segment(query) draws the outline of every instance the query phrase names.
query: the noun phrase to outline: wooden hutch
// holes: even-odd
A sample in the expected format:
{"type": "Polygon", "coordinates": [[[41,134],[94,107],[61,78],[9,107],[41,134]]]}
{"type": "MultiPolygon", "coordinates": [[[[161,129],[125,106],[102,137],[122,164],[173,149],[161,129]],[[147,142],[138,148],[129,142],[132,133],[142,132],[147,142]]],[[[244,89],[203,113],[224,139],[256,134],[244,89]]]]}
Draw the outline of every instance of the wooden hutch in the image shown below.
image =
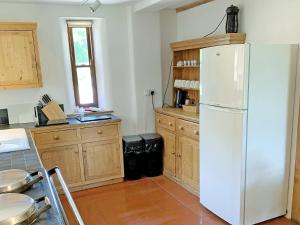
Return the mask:
{"type": "MultiPolygon", "coordinates": [[[[156,108],[156,131],[164,138],[164,175],[177,182],[188,190],[197,195],[199,194],[199,114],[190,112],[183,111],[183,109],[169,107],[167,108],[156,108]]],[[[200,49],[208,47],[232,44],[244,44],[246,35],[243,33],[231,33],[210,37],[201,38],[171,43],[170,46],[173,52],[173,80],[172,84],[173,96],[173,104],[175,101],[175,94],[178,89],[186,90],[188,99],[196,105],[199,103],[199,88],[181,88],[175,87],[174,83],[176,80],[195,81],[200,81],[200,49]],[[190,65],[176,65],[180,61],[192,61],[190,60],[198,62],[196,64],[190,65]]]]}

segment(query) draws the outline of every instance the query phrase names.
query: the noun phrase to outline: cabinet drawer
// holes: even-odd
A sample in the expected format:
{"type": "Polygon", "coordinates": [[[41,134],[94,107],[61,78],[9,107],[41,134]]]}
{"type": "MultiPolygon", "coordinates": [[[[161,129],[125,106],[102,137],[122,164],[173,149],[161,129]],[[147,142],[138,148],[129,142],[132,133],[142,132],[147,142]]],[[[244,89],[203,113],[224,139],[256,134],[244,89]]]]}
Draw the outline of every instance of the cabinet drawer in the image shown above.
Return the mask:
{"type": "Polygon", "coordinates": [[[71,129],[73,130],[60,130],[42,133],[34,133],[34,138],[36,146],[37,145],[43,145],[60,143],[73,142],[74,142],[78,141],[77,130],[75,129],[71,129]]]}
{"type": "Polygon", "coordinates": [[[197,140],[199,139],[199,125],[195,123],[186,121],[184,120],[178,119],[177,123],[177,127],[176,127],[178,135],[179,134],[184,135],[197,140]]]}
{"type": "Polygon", "coordinates": [[[107,125],[105,126],[101,126],[82,128],[81,131],[81,137],[83,141],[88,140],[101,139],[116,138],[114,137],[118,136],[118,126],[116,125],[107,125]]]}
{"type": "Polygon", "coordinates": [[[161,114],[158,114],[157,112],[156,117],[156,123],[158,127],[160,127],[173,131],[175,131],[175,118],[161,114]]]}

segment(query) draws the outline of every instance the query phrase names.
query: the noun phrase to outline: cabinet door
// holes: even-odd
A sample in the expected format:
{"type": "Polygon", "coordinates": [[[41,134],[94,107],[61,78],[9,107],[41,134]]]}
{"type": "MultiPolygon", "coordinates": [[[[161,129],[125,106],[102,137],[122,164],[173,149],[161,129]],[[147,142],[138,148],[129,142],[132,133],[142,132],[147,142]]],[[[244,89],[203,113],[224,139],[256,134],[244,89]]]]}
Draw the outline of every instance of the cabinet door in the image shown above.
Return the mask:
{"type": "Polygon", "coordinates": [[[182,136],[180,136],[178,140],[178,154],[180,166],[180,175],[179,175],[181,178],[183,183],[191,187],[197,191],[199,191],[199,142],[194,140],[193,139],[182,136]]]}
{"type": "MultiPolygon", "coordinates": [[[[46,169],[50,169],[54,167],[54,166],[58,166],[61,169],[65,182],[71,186],[78,184],[80,184],[82,181],[81,173],[80,158],[78,145],[68,145],[70,146],[52,147],[53,148],[39,150],[42,163],[46,169]]],[[[56,179],[55,178],[55,183],[59,186],[56,179]]]]}
{"type": "Polygon", "coordinates": [[[0,88],[6,89],[7,88],[35,87],[41,86],[40,70],[39,63],[38,55],[38,51],[35,40],[35,30],[29,30],[3,31],[0,26],[0,88]]]}
{"type": "Polygon", "coordinates": [[[176,172],[176,157],[175,153],[176,149],[175,150],[176,143],[176,139],[175,134],[174,134],[170,132],[165,129],[157,127],[157,133],[158,133],[162,136],[164,145],[164,150],[163,159],[164,173],[171,176],[175,176],[176,175],[175,170],[176,172]]]}
{"type": "Polygon", "coordinates": [[[88,181],[99,179],[100,180],[107,180],[121,177],[123,176],[122,167],[122,159],[119,141],[116,139],[112,141],[108,141],[94,142],[83,144],[83,154],[84,168],[85,180],[88,181]]]}

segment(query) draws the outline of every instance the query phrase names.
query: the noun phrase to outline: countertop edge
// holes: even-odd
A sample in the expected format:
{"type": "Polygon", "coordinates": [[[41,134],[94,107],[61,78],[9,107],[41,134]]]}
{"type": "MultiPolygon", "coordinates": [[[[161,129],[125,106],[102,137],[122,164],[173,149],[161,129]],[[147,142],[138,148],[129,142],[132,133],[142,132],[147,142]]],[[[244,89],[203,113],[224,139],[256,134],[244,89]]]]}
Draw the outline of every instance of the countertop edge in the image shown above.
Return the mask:
{"type": "Polygon", "coordinates": [[[172,116],[177,118],[192,122],[199,124],[199,118],[195,118],[195,117],[199,117],[199,114],[193,113],[183,112],[182,109],[170,108],[156,108],[155,111],[156,113],[160,113],[166,115],[172,116]],[[178,112],[175,111],[178,110],[178,112]]]}

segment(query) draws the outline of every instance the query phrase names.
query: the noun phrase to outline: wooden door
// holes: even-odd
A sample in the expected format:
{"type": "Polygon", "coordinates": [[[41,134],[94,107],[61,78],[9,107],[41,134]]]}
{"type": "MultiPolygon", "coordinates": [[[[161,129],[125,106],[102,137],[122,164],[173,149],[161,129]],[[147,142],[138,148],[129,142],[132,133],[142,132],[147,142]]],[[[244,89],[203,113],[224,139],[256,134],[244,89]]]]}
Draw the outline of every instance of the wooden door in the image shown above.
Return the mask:
{"type": "Polygon", "coordinates": [[[0,88],[11,87],[26,87],[24,86],[32,87],[36,87],[40,86],[39,73],[38,64],[36,55],[37,51],[35,44],[33,31],[28,30],[10,31],[0,31],[0,88]]]}
{"type": "MultiPolygon", "coordinates": [[[[47,149],[43,149],[39,150],[42,163],[46,169],[50,169],[54,167],[54,166],[58,166],[61,169],[63,177],[67,184],[69,184],[71,187],[76,185],[81,184],[82,180],[81,173],[80,159],[80,155],[78,145],[70,145],[68,146],[52,147],[47,149]]],[[[60,186],[58,183],[56,179],[55,180],[55,185],[60,186]]]]}
{"type": "Polygon", "coordinates": [[[119,142],[117,139],[109,141],[102,141],[94,142],[83,144],[83,159],[85,179],[86,181],[97,180],[102,181],[122,177],[122,160],[120,147],[119,142]]]}
{"type": "Polygon", "coordinates": [[[175,177],[176,173],[176,157],[175,153],[176,149],[175,150],[176,143],[176,139],[175,134],[174,134],[167,130],[163,128],[158,127],[157,129],[157,133],[158,133],[162,136],[164,144],[164,148],[163,159],[164,174],[175,177]]]}
{"type": "Polygon", "coordinates": [[[180,136],[178,140],[178,155],[180,167],[180,175],[179,175],[181,179],[184,184],[189,186],[194,189],[194,190],[199,191],[199,172],[200,174],[199,167],[199,142],[192,139],[184,136],[180,136]]]}
{"type": "MultiPolygon", "coordinates": [[[[298,117],[297,137],[296,155],[295,164],[294,185],[293,190],[292,211],[292,219],[297,222],[300,223],[300,113],[298,117]]],[[[299,110],[300,112],[300,107],[299,110]]]]}

